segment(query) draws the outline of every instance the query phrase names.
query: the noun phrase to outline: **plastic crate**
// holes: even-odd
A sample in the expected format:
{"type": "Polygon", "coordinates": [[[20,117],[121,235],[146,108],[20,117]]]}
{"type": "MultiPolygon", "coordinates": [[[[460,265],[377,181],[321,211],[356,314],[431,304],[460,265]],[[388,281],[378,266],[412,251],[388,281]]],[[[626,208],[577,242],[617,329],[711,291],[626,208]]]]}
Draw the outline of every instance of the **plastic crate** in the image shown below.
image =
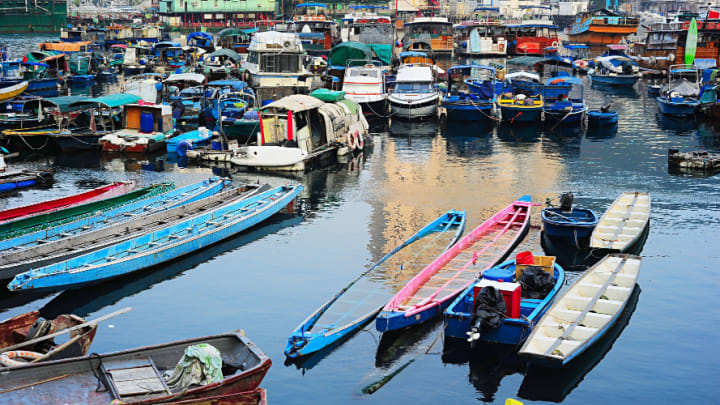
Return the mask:
{"type": "MultiPolygon", "coordinates": [[[[534,256],[534,262],[532,266],[537,266],[542,268],[547,272],[552,275],[554,275],[555,256],[534,256]]],[[[532,265],[524,264],[516,265],[516,280],[520,280],[525,270],[532,265]]]]}

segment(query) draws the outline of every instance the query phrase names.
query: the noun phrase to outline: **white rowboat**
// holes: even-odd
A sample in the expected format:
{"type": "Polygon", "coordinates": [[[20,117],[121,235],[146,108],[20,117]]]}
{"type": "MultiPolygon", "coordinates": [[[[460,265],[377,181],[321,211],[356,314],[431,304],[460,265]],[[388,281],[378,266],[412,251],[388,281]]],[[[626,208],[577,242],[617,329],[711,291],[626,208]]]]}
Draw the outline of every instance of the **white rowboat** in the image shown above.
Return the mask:
{"type": "Polygon", "coordinates": [[[602,216],[591,236],[590,243],[590,248],[614,251],[625,252],[639,240],[649,221],[651,202],[649,193],[643,192],[623,192],[613,203],[602,216]]]}
{"type": "Polygon", "coordinates": [[[520,355],[528,356],[531,363],[552,367],[560,367],[570,362],[603,336],[618,318],[625,308],[637,281],[641,262],[641,257],[624,254],[611,254],[590,268],[558,297],[538,323],[519,352],[520,355]]]}

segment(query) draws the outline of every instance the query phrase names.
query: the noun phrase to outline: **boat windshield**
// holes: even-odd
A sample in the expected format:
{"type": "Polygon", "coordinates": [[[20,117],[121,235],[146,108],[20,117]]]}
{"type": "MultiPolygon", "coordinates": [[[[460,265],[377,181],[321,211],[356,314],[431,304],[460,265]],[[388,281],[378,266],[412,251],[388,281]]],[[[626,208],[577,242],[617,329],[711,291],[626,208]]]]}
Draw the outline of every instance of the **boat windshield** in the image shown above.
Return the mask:
{"type": "Polygon", "coordinates": [[[430,93],[433,89],[430,82],[398,82],[395,86],[395,93],[430,93]]]}
{"type": "Polygon", "coordinates": [[[367,44],[393,44],[393,29],[392,25],[383,23],[371,23],[369,24],[360,24],[352,26],[357,36],[358,34],[358,41],[367,44]]]}

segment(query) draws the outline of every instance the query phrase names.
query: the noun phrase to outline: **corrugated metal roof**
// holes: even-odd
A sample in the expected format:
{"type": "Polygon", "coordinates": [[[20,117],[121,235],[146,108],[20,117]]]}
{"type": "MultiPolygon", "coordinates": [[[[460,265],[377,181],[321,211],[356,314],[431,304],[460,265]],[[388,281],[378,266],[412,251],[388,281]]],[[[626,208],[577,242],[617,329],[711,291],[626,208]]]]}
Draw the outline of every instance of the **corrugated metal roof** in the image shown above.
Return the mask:
{"type": "Polygon", "coordinates": [[[290,110],[295,112],[308,110],[318,108],[324,104],[324,102],[314,97],[306,95],[290,95],[292,96],[287,96],[268,105],[262,108],[262,111],[266,111],[270,109],[283,110],[290,110]]]}

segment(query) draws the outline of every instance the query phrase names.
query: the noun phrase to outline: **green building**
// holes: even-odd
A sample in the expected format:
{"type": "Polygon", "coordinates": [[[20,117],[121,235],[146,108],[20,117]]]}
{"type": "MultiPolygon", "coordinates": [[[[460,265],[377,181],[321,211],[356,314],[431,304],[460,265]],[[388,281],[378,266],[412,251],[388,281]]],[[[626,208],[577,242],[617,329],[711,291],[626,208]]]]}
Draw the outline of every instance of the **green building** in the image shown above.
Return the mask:
{"type": "Polygon", "coordinates": [[[59,32],[61,28],[65,27],[67,19],[67,0],[39,0],[35,1],[25,0],[0,0],[0,9],[2,9],[2,14],[0,14],[0,33],[50,32],[59,32]]]}
{"type": "Polygon", "coordinates": [[[277,5],[275,0],[159,0],[159,14],[162,22],[172,27],[193,27],[218,28],[234,26],[252,26],[255,21],[275,19],[277,5]]]}

